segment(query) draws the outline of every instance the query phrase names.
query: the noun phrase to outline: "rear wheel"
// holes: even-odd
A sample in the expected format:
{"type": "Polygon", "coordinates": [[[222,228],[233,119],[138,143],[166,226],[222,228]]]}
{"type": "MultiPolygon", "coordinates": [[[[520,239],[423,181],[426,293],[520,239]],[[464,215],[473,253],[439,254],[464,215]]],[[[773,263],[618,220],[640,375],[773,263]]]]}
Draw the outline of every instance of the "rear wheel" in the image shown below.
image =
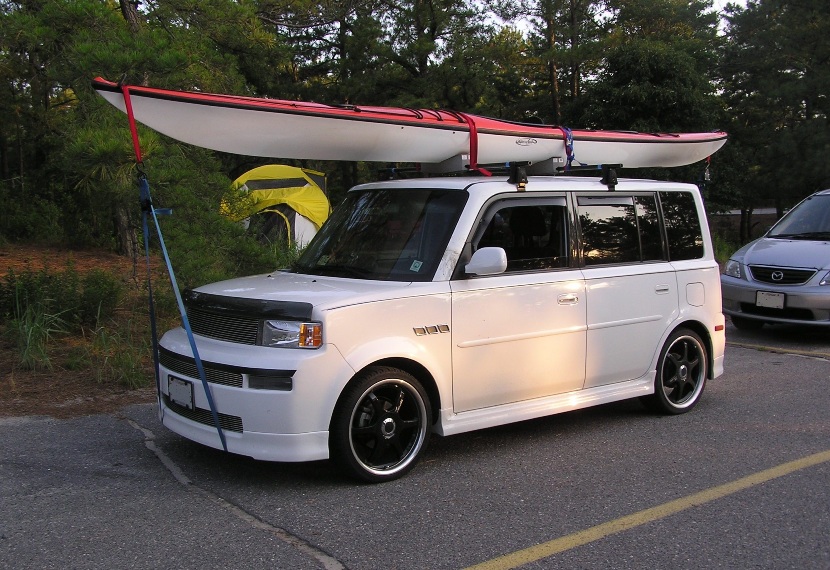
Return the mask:
{"type": "Polygon", "coordinates": [[[387,367],[376,367],[368,369],[355,378],[342,394],[333,414],[330,427],[330,455],[339,466],[351,475],[368,482],[382,482],[396,479],[404,475],[414,467],[428,442],[431,425],[431,407],[423,387],[413,376],[401,370],[387,367]]]}
{"type": "Polygon", "coordinates": [[[705,345],[696,333],[688,329],[678,329],[669,336],[660,354],[656,371],[654,394],[645,398],[644,402],[656,411],[671,414],[680,414],[691,410],[698,402],[704,389],[708,367],[708,357],[705,345]]]}

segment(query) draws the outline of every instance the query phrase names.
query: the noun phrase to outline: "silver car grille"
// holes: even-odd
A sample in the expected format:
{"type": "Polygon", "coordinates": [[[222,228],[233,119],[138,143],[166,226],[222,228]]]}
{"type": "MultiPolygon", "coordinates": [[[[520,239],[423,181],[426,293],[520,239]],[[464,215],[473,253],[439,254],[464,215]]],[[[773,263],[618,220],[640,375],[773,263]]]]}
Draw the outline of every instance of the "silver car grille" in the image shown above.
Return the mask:
{"type": "MultiPolygon", "coordinates": [[[[186,418],[204,425],[214,427],[215,423],[213,418],[212,411],[197,407],[193,409],[189,409],[174,402],[165,394],[162,395],[165,407],[177,414],[186,418]]],[[[219,423],[223,430],[241,433],[243,432],[243,422],[241,417],[222,413],[218,413],[219,423]]]]}
{"type": "Polygon", "coordinates": [[[259,318],[213,312],[192,306],[187,308],[187,314],[193,333],[223,341],[252,345],[256,345],[257,337],[260,326],[259,318]]]}
{"type": "MultiPolygon", "coordinates": [[[[191,378],[199,378],[198,370],[193,359],[162,350],[159,354],[159,363],[172,372],[191,378]]],[[[203,362],[206,380],[210,383],[242,388],[243,382],[243,377],[241,373],[226,369],[212,364],[208,362],[203,362]]]]}
{"type": "Polygon", "coordinates": [[[779,285],[799,285],[808,282],[815,274],[815,270],[809,269],[797,269],[782,267],[777,267],[754,265],[749,266],[754,279],[761,282],[779,285]]]}

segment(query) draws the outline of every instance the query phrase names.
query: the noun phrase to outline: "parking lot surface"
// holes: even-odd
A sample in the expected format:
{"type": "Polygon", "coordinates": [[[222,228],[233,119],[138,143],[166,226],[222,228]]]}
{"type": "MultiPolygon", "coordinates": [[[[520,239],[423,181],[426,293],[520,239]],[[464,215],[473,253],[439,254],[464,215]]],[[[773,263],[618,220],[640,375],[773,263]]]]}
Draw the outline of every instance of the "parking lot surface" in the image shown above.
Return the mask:
{"type": "Polygon", "coordinates": [[[100,415],[68,420],[17,417],[0,421],[0,568],[330,568],[367,569],[556,568],[830,568],[830,361],[821,356],[830,351],[827,336],[807,336],[788,348],[757,349],[736,332],[729,329],[725,375],[709,383],[699,407],[678,417],[653,416],[634,400],[447,438],[434,438],[421,464],[404,479],[380,485],[357,484],[340,476],[329,463],[283,464],[258,462],[202,447],[168,432],[159,424],[153,406],[133,406],[116,415],[100,415]]]}

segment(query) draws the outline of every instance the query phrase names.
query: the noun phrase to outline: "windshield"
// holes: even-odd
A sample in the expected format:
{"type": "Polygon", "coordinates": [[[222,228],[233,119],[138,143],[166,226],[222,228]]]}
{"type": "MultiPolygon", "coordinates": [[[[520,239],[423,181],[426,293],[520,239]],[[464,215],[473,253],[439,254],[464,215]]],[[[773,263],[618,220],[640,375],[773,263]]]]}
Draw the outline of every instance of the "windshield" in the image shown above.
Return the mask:
{"type": "Polygon", "coordinates": [[[767,237],[776,238],[799,239],[809,240],[813,239],[818,240],[830,239],[830,195],[815,195],[802,202],[781,219],[768,233],[767,237]]]}
{"type": "Polygon", "coordinates": [[[293,268],[298,273],[378,280],[407,281],[431,281],[468,196],[467,192],[438,189],[375,189],[348,193],[346,199],[334,212],[300,257],[293,268]]]}

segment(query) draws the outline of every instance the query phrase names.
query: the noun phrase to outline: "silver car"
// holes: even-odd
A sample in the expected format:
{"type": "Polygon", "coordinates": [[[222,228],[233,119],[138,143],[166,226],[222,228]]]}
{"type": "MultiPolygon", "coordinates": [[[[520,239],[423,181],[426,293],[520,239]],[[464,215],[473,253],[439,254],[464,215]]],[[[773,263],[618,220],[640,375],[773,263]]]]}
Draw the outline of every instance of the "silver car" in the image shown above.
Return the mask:
{"type": "Polygon", "coordinates": [[[805,199],[784,216],[763,236],[736,251],[727,263],[721,278],[724,314],[729,315],[735,327],[743,329],[758,329],[765,323],[787,323],[830,327],[830,188],[814,194],[805,199]]]}

